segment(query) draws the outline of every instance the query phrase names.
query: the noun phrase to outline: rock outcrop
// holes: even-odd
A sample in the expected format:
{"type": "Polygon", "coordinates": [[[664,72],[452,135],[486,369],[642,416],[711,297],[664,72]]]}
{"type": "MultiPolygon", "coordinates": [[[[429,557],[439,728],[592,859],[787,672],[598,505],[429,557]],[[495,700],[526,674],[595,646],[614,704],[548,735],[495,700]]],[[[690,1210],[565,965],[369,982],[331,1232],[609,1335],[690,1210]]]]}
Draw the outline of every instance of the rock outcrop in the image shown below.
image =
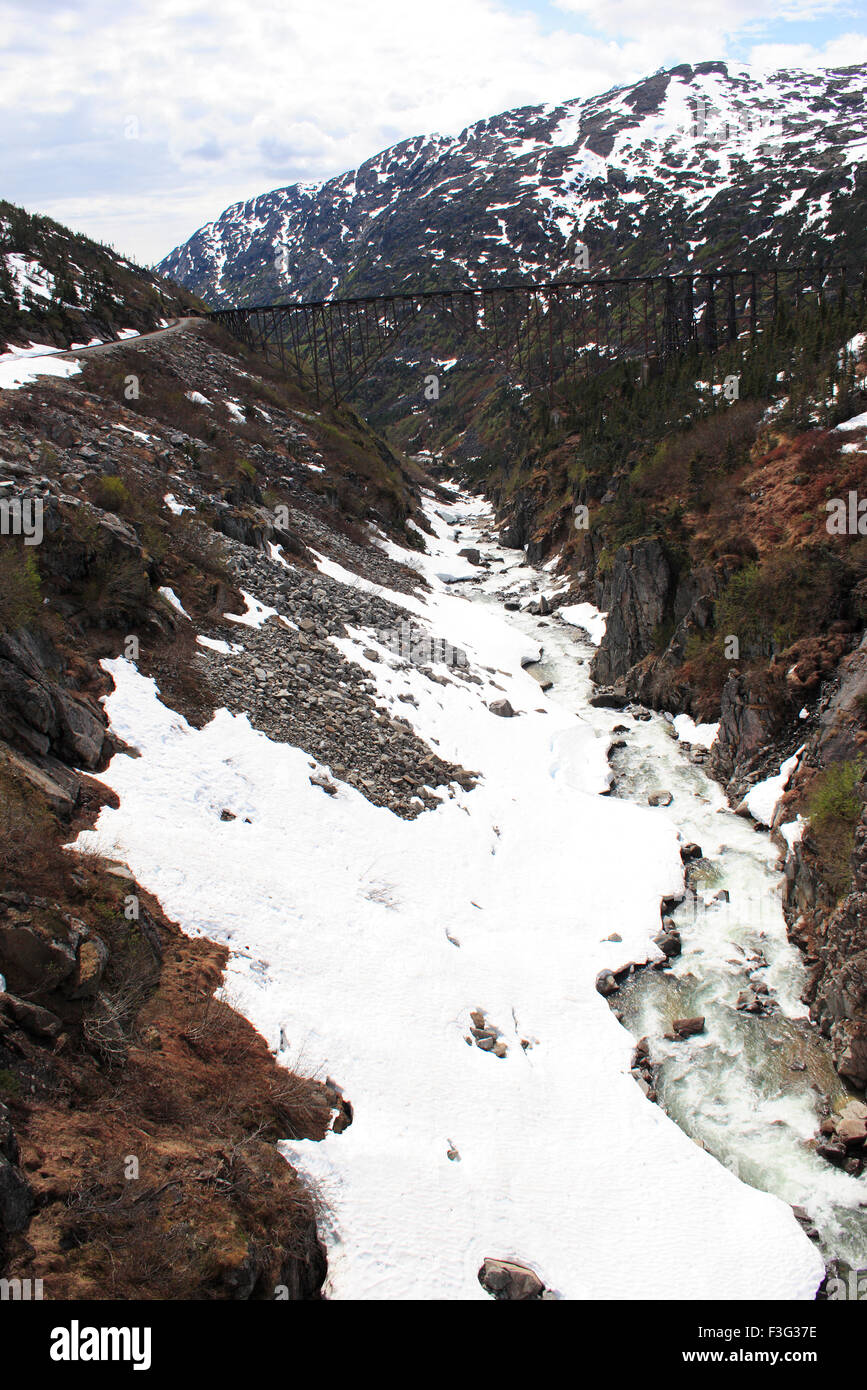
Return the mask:
{"type": "Polygon", "coordinates": [[[654,537],[623,545],[616,551],[611,569],[597,584],[596,604],[609,615],[605,634],[592,663],[591,671],[594,681],[607,685],[622,677],[652,649],[656,633],[663,623],[670,605],[674,580],[671,564],[660,541],[654,537]]]}

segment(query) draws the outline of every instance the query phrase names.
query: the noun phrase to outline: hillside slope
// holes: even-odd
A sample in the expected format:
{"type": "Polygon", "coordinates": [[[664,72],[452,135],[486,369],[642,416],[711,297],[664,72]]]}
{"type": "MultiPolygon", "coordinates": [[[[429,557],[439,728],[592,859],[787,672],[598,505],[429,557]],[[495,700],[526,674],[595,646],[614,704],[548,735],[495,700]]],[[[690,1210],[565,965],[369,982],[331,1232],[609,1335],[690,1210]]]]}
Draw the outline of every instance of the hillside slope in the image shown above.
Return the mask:
{"type": "MultiPolygon", "coordinates": [[[[118,798],[99,780],[108,764],[139,756],[110,729],[104,702],[114,683],[105,661],[124,658],[153,680],[177,723],[203,728],[219,707],[306,754],[315,795],[330,796],[332,773],[408,821],[473,779],[376,706],[369,684],[332,642],[354,620],[397,631],[405,614],[376,597],[380,586],[409,593],[425,581],[387,554],[396,541],[417,551],[420,471],[406,465],[350,411],[322,411],[212,325],[193,318],[181,332],[120,342],[110,353],[82,354],[61,378],[42,375],[57,357],[26,357],[33,380],[0,384],[3,524],[0,549],[0,1268],[7,1277],[43,1279],[45,1298],[317,1298],[326,1269],[312,1199],[275,1148],[278,1141],[341,1131],[353,1118],[338,1079],[309,1076],[300,1038],[264,1040],[220,992],[230,951],[183,934],[135,879],[113,842],[84,853],[66,847],[118,798]],[[355,590],[335,577],[352,571],[355,590]]],[[[171,306],[151,277],[121,266],[117,292],[130,283],[112,318],[87,320],[102,330],[159,322],[171,306]]],[[[245,814],[222,803],[200,812],[203,841],[238,833],[245,814]]],[[[57,251],[69,264],[85,259],[71,236],[57,251]]]]}
{"type": "Polygon", "coordinates": [[[204,308],[194,295],[133,264],[110,248],[68,230],[51,219],[31,213],[8,202],[0,201],[0,342],[24,346],[34,341],[62,348],[149,331],[171,319],[204,308]]]}

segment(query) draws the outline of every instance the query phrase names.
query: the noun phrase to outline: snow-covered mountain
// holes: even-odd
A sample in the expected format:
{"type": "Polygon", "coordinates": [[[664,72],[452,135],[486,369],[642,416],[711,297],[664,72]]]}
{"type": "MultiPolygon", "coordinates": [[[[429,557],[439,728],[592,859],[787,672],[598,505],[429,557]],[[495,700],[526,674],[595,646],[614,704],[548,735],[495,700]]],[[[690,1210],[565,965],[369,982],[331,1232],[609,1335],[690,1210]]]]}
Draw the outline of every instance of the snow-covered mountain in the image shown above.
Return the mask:
{"type": "Polygon", "coordinates": [[[787,71],[761,77],[714,62],[682,65],[587,100],[520,108],[475,123],[456,137],[418,136],[384,151],[354,170],[320,184],[294,184],[232,206],[161,261],[159,270],[215,304],[320,298],[341,294],[567,276],[587,266],[580,245],[587,245],[590,272],[647,272],[678,268],[685,263],[731,266],[802,260],[863,261],[867,256],[867,99],[867,64],[819,72],[787,71]]]}

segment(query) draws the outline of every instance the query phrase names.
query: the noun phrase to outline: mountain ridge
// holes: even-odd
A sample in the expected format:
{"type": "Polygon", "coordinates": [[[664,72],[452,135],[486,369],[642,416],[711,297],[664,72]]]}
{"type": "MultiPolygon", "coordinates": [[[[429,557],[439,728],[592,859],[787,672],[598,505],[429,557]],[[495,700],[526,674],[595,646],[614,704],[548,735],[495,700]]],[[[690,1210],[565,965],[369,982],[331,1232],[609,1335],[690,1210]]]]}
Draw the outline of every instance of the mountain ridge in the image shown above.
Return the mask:
{"type": "Polygon", "coordinates": [[[857,211],[867,199],[867,186],[856,157],[867,146],[866,65],[755,77],[713,60],[695,65],[683,64],[597,96],[560,103],[523,106],[473,123],[456,136],[414,136],[379,152],[354,169],[320,183],[288,185],[231,206],[162,260],[157,269],[214,304],[322,298],[453,284],[456,288],[504,279],[549,279],[575,267],[595,273],[637,273],[724,263],[745,244],[757,266],[798,257],[865,259],[867,243],[857,211]],[[588,248],[589,266],[582,262],[581,243],[588,248]]]}

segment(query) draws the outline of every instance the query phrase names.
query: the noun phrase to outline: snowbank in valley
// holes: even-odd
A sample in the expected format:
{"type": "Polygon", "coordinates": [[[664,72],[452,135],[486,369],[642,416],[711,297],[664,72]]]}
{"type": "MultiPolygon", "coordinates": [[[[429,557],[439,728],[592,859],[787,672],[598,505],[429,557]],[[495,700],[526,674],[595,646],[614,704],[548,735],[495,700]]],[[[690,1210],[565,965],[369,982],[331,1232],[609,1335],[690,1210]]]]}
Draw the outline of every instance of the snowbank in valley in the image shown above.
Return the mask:
{"type": "Polygon", "coordinates": [[[786,788],[792,773],[797,766],[804,749],[803,745],[788,759],[783,762],[778,773],[765,779],[754,786],[744,799],[746,808],[756,821],[765,826],[771,826],[776,805],[786,788]]]}
{"type": "Polygon", "coordinates": [[[602,612],[589,602],[560,607],[557,611],[561,619],[570,624],[579,627],[586,632],[593,645],[599,646],[605,634],[608,614],[602,612]]]}
{"type": "Polygon", "coordinates": [[[716,739],[719,729],[719,722],[711,723],[696,724],[688,714],[680,714],[674,717],[673,724],[679,740],[689,743],[693,745],[710,749],[716,739]]]}
{"type": "MultiPolygon", "coordinates": [[[[485,1255],[513,1256],[531,1263],[550,1288],[571,1299],[810,1298],[823,1274],[822,1262],[784,1203],[742,1184],[645,1098],[629,1072],[633,1042],[594,987],[597,971],[654,956],[660,896],[678,888],[682,875],[675,825],[646,808],[598,795],[608,785],[607,741],[570,711],[549,702],[521,664],[533,644],[492,607],[447,591],[434,572],[456,562],[456,513],[485,516],[484,503],[459,498],[454,515],[437,503],[429,595],[394,595],[394,600],[466,653],[486,683],[430,683],[417,668],[366,660],[364,632],[352,630],[336,644],[375,678],[380,704],[399,711],[440,753],[482,774],[473,792],[454,788],[437,809],[405,822],[340,781],[334,798],[309,783],[314,761],[300,749],[272,741],[223,709],[200,731],[160,704],[154,684],[122,659],[105,663],[116,684],[106,703],[112,726],[142,757],[116,756],[102,778],[120,795],[119,809],[103,808],[96,830],[79,838],[123,858],[184,929],[228,944],[227,993],[277,1049],[282,1030],[290,1041],[281,1060],[336,1079],[355,1108],[351,1128],[320,1143],[286,1142],[283,1150],[318,1189],[329,1256],[328,1294],[342,1299],[486,1299],[475,1275],[485,1255]],[[470,1010],[479,1007],[500,1030],[509,1052],[502,1060],[467,1044],[470,1010]],[[487,705],[505,696],[518,715],[499,719],[487,705]]],[[[320,557],[320,569],[354,583],[354,577],[320,557]]],[[[254,622],[264,607],[244,594],[254,622]]]]}

